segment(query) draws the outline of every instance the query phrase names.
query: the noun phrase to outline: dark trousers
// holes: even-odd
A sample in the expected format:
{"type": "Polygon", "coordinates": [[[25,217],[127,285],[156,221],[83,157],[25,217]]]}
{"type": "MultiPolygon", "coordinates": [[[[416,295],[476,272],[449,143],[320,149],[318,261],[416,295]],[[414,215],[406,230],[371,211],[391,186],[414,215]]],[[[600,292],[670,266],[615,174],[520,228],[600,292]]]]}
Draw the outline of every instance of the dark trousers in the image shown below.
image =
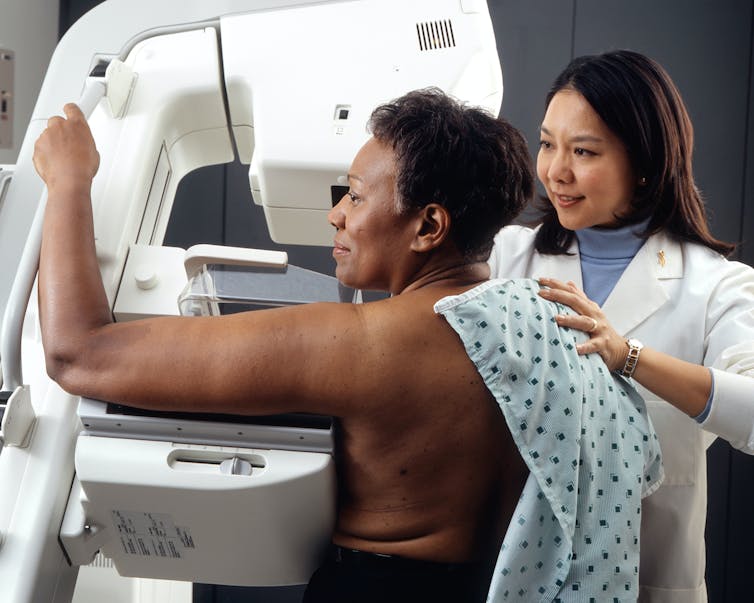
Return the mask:
{"type": "Polygon", "coordinates": [[[328,554],[327,559],[311,577],[302,603],[483,603],[486,599],[493,566],[485,564],[450,564],[416,560],[394,556],[368,553],[332,546],[328,554]]]}

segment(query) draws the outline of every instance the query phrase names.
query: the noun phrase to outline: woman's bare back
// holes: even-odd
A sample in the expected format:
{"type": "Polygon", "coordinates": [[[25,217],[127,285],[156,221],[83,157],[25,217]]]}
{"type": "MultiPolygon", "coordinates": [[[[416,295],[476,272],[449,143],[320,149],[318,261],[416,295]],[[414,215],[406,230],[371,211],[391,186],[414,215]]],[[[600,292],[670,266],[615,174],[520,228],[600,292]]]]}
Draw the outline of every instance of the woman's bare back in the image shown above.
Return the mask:
{"type": "Polygon", "coordinates": [[[370,400],[354,400],[354,406],[368,409],[342,418],[339,457],[340,508],[334,542],[344,547],[436,561],[457,562],[485,560],[498,550],[528,472],[512,440],[501,412],[454,331],[431,309],[438,292],[418,292],[391,299],[389,304],[375,304],[365,320],[371,343],[370,359],[378,358],[370,380],[361,379],[357,389],[370,400]]]}

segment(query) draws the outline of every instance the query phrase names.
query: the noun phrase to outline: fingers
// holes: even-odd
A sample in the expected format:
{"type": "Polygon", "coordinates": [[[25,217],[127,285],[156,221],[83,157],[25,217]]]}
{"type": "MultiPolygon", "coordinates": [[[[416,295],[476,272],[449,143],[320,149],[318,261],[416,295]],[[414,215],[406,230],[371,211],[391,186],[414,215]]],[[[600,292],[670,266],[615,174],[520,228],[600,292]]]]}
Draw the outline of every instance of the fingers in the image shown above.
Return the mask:
{"type": "Polygon", "coordinates": [[[598,328],[598,324],[596,320],[592,317],[586,316],[582,317],[586,319],[589,321],[591,321],[588,327],[585,331],[590,334],[595,332],[598,328]]]}
{"type": "Polygon", "coordinates": [[[593,317],[583,315],[563,314],[558,314],[555,318],[558,325],[562,327],[571,328],[586,333],[589,338],[586,342],[577,343],[576,350],[579,355],[584,355],[594,353],[598,353],[605,358],[607,349],[607,343],[608,337],[602,335],[599,331],[601,327],[600,323],[593,317]]]}
{"type": "Polygon", "coordinates": [[[595,318],[587,315],[565,314],[559,314],[554,318],[559,326],[585,332],[588,337],[587,341],[577,343],[576,348],[579,355],[596,353],[600,355],[611,371],[622,367],[625,357],[625,339],[616,332],[604,316],[595,318]]]}
{"type": "Polygon", "coordinates": [[[586,296],[586,295],[576,284],[571,281],[565,283],[556,279],[548,278],[539,278],[538,283],[545,288],[539,290],[539,295],[544,298],[565,305],[569,307],[579,314],[587,316],[594,315],[600,318],[600,306],[586,296]]]}
{"type": "Polygon", "coordinates": [[[56,115],[51,117],[47,120],[47,127],[54,127],[63,123],[65,120],[63,117],[56,115]]]}
{"type": "Polygon", "coordinates": [[[581,297],[586,299],[582,292],[578,289],[572,281],[566,283],[556,279],[548,278],[541,278],[537,280],[542,288],[540,292],[550,291],[557,297],[565,299],[575,299],[581,297]]]}
{"type": "Polygon", "coordinates": [[[586,315],[564,314],[558,314],[556,317],[556,322],[561,326],[575,329],[586,333],[592,336],[596,336],[599,328],[600,328],[600,324],[595,318],[586,315]]]}
{"type": "Polygon", "coordinates": [[[599,345],[593,340],[588,340],[588,341],[575,345],[578,355],[585,355],[597,353],[604,359],[604,356],[601,352],[599,345]]]}
{"type": "Polygon", "coordinates": [[[575,291],[579,291],[574,282],[572,281],[564,282],[554,278],[544,277],[538,279],[538,282],[543,286],[558,289],[575,291]]]}
{"type": "Polygon", "coordinates": [[[81,110],[75,103],[67,103],[63,108],[64,113],[69,120],[80,121],[86,119],[81,110]]]}
{"type": "Polygon", "coordinates": [[[565,305],[569,307],[579,314],[588,314],[589,306],[590,301],[585,297],[569,289],[566,289],[557,286],[540,289],[538,294],[545,299],[565,305]]]}
{"type": "Polygon", "coordinates": [[[74,103],[68,103],[64,105],[63,110],[65,117],[58,115],[51,116],[47,121],[48,128],[52,127],[61,126],[67,121],[74,122],[86,122],[86,118],[78,106],[74,103]]]}

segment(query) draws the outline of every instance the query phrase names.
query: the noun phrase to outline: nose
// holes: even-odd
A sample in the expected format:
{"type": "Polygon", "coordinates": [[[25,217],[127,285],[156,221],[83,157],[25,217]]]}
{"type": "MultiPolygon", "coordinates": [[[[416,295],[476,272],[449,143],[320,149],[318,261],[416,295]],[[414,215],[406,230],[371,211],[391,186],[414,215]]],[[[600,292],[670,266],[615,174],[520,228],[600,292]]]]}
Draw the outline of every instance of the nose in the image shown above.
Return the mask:
{"type": "Polygon", "coordinates": [[[343,210],[343,206],[344,200],[349,196],[346,194],[344,194],[336,205],[335,204],[328,213],[328,222],[334,227],[339,230],[344,226],[345,215],[343,210]]]}
{"type": "Polygon", "coordinates": [[[573,177],[570,161],[570,155],[558,149],[554,153],[550,153],[544,161],[546,162],[545,172],[548,179],[557,182],[568,182],[572,181],[573,177]]]}

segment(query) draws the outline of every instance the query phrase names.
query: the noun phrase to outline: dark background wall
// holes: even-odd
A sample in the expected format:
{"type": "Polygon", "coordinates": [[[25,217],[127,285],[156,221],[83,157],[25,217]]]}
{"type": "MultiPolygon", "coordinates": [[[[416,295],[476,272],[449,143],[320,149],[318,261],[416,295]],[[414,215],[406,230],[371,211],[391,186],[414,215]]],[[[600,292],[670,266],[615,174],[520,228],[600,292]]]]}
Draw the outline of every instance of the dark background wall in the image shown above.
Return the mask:
{"type": "MultiPolygon", "coordinates": [[[[754,266],[754,67],[754,2],[745,0],[488,0],[504,75],[503,115],[523,131],[535,153],[544,95],[554,77],[572,57],[617,48],[629,48],[646,53],[662,63],[674,79],[688,105],[696,129],[695,160],[696,180],[709,205],[713,233],[721,239],[742,242],[738,257],[754,266]]],[[[711,603],[752,601],[749,573],[754,563],[754,460],[718,440],[709,450],[708,583],[711,603]]],[[[182,246],[203,242],[277,248],[268,238],[259,209],[250,201],[245,167],[236,164],[203,169],[186,177],[179,192],[166,243],[182,246]],[[206,199],[224,199],[221,211],[206,203],[206,199]]],[[[300,589],[236,589],[197,585],[194,592],[197,603],[233,603],[237,601],[298,602],[300,589]]],[[[329,249],[288,246],[291,263],[328,272],[333,269],[329,249]]],[[[82,14],[97,4],[98,0],[61,0],[60,19],[61,34],[82,14]]]]}

